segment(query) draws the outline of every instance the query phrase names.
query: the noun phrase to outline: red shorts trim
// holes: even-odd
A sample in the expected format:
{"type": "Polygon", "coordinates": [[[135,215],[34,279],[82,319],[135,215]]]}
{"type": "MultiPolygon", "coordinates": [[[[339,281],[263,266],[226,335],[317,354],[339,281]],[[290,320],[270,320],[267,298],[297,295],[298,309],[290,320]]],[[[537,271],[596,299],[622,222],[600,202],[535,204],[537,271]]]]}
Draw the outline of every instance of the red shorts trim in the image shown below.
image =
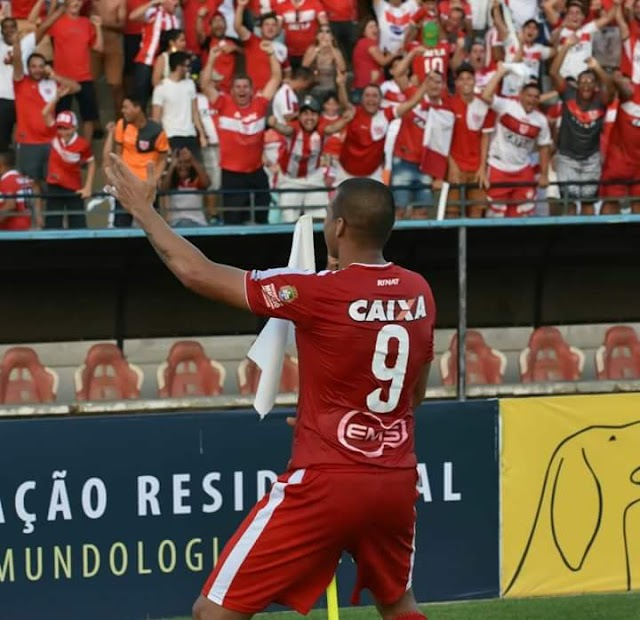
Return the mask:
{"type": "Polygon", "coordinates": [[[537,189],[534,167],[530,166],[516,172],[505,172],[489,165],[489,181],[491,186],[487,193],[489,200],[489,207],[495,216],[514,217],[521,217],[529,215],[536,209],[534,201],[537,189]],[[495,184],[526,183],[530,182],[532,186],[502,187],[494,187],[495,184]]]}
{"type": "MultiPolygon", "coordinates": [[[[610,145],[604,164],[601,177],[601,181],[626,181],[640,178],[640,167],[639,163],[626,156],[618,149],[610,145]]],[[[640,196],[640,184],[628,185],[602,184],[600,190],[601,196],[605,198],[623,198],[630,195],[635,197],[640,196]]]]}
{"type": "Polygon", "coordinates": [[[375,470],[355,471],[297,470],[279,477],[269,493],[254,507],[225,547],[216,566],[203,587],[202,595],[227,609],[248,614],[260,612],[274,602],[286,605],[303,614],[308,613],[331,581],[343,551],[349,552],[357,564],[357,578],[351,602],[357,603],[361,589],[369,589],[377,602],[388,605],[398,601],[411,586],[415,541],[415,510],[417,473],[414,469],[384,471],[375,470]]]}

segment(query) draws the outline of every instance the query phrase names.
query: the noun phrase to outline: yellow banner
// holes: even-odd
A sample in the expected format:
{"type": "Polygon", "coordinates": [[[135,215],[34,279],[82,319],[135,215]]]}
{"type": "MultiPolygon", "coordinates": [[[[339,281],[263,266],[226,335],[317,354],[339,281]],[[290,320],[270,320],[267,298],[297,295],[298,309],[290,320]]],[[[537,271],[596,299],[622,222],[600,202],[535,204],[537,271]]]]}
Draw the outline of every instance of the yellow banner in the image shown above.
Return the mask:
{"type": "Polygon", "coordinates": [[[502,445],[502,593],[508,597],[640,589],[640,394],[501,399],[502,445]]]}

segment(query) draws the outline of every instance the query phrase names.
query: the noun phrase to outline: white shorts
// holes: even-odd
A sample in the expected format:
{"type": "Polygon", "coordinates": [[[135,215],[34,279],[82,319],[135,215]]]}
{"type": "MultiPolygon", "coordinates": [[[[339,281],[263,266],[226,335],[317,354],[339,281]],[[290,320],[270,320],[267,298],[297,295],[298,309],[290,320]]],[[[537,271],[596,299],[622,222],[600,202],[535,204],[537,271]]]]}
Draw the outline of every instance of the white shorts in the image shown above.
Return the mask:
{"type": "Polygon", "coordinates": [[[280,221],[284,223],[295,222],[303,212],[309,214],[318,219],[324,219],[326,215],[326,206],[328,202],[328,195],[324,181],[324,169],[320,169],[305,177],[299,178],[290,177],[281,173],[278,176],[277,189],[288,190],[304,189],[302,190],[318,189],[318,191],[295,192],[291,191],[279,193],[278,205],[281,210],[280,221]]]}

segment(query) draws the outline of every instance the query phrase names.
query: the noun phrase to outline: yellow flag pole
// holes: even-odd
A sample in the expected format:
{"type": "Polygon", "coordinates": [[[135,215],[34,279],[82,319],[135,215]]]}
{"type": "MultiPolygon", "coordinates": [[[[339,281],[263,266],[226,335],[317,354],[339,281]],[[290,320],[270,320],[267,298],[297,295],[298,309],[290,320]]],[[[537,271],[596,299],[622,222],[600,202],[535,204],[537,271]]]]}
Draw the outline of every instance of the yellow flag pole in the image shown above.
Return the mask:
{"type": "Polygon", "coordinates": [[[337,584],[336,575],[334,575],[326,591],[327,603],[327,610],[328,620],[339,620],[339,611],[337,589],[337,584]]]}

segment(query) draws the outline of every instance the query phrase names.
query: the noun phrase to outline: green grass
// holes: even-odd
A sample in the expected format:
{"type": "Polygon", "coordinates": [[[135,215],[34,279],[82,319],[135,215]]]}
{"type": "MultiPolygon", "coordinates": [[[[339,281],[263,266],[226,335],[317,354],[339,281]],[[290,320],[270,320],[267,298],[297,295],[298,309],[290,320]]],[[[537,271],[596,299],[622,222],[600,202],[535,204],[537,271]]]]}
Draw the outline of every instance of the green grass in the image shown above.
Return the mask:
{"type": "MultiPolygon", "coordinates": [[[[640,594],[622,594],[590,595],[546,598],[494,600],[425,605],[421,607],[430,620],[640,620],[640,594]]],[[[379,618],[374,608],[370,607],[340,609],[340,620],[375,620],[379,618]]],[[[303,617],[291,612],[275,612],[267,614],[261,614],[256,617],[263,620],[296,620],[303,617]]],[[[312,612],[308,617],[312,620],[326,620],[326,613],[323,609],[312,612]]],[[[179,618],[173,620],[190,620],[187,618],[179,618]]]]}

